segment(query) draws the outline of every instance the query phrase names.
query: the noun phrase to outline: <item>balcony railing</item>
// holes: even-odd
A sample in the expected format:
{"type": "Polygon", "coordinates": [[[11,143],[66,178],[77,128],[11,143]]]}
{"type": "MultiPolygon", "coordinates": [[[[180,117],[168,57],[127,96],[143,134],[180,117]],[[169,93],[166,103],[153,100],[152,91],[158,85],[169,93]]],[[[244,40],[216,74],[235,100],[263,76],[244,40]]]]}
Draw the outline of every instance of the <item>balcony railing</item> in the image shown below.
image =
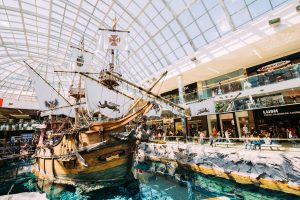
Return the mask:
{"type": "MultiPolygon", "coordinates": [[[[219,86],[212,87],[196,91],[196,92],[184,94],[184,99],[186,103],[198,100],[208,99],[214,97],[219,94],[226,94],[232,92],[240,91],[248,89],[272,84],[277,83],[288,80],[294,79],[300,77],[300,64],[293,64],[295,65],[290,65],[286,67],[261,74],[249,77],[235,81],[223,84],[219,87],[219,86]]],[[[179,103],[179,99],[177,95],[177,97],[167,98],[171,101],[175,103],[179,103]]]]}

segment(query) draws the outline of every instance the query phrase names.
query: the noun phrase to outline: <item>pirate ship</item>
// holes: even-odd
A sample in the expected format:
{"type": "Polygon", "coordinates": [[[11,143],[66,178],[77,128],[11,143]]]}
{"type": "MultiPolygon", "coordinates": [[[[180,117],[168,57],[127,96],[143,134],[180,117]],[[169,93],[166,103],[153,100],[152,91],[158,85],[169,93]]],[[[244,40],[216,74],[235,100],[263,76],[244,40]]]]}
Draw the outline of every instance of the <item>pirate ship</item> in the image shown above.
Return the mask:
{"type": "MultiPolygon", "coordinates": [[[[81,70],[73,72],[79,76],[78,88],[72,86],[69,92],[71,97],[75,98],[75,104],[72,104],[44,79],[27,63],[29,73],[33,80],[36,92],[39,93],[37,97],[41,107],[44,109],[43,115],[51,114],[54,115],[64,114],[70,118],[75,118],[73,127],[51,135],[59,136],[56,142],[45,145],[44,139],[47,127],[42,127],[39,143],[35,155],[36,163],[34,169],[34,173],[39,179],[46,180],[56,183],[76,185],[87,185],[96,184],[102,187],[113,186],[122,184],[132,178],[131,173],[132,161],[135,148],[135,130],[125,131],[125,126],[138,117],[148,112],[153,107],[153,101],[149,101],[149,99],[156,99],[174,107],[178,106],[147,90],[136,85],[120,77],[120,74],[115,72],[115,54],[117,50],[117,46],[120,42],[119,33],[125,33],[116,29],[115,23],[112,30],[102,30],[111,35],[108,40],[111,46],[109,49],[111,57],[111,61],[108,68],[100,72],[100,80],[81,70]],[[130,96],[119,88],[120,82],[128,84],[134,88],[138,88],[139,92],[143,92],[150,97],[146,100],[136,99],[130,96]],[[82,99],[85,99],[87,113],[96,113],[97,110],[109,120],[105,121],[90,122],[88,117],[84,117],[84,112],[81,112],[82,99]],[[79,125],[80,114],[84,119],[85,125],[79,125]],[[84,78],[84,88],[82,88],[82,78],[84,78]]],[[[80,52],[76,60],[77,67],[83,67],[85,62],[84,52],[90,53],[84,49],[84,42],[83,39],[79,48],[80,52]]],[[[153,85],[158,83],[159,79],[153,85]]]]}

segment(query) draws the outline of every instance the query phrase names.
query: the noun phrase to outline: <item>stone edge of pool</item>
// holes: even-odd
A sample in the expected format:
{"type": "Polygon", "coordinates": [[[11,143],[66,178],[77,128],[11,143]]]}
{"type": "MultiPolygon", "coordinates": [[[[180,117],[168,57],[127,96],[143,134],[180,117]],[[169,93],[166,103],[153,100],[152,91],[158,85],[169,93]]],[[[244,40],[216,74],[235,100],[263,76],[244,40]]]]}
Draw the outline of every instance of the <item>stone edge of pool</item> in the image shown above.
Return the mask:
{"type": "Polygon", "coordinates": [[[238,183],[245,184],[253,184],[260,187],[292,194],[300,196],[300,156],[295,153],[291,152],[251,151],[233,148],[217,148],[205,147],[198,145],[182,144],[165,144],[141,143],[138,147],[138,160],[148,160],[164,162],[176,162],[180,166],[184,168],[205,174],[232,180],[238,183]]]}

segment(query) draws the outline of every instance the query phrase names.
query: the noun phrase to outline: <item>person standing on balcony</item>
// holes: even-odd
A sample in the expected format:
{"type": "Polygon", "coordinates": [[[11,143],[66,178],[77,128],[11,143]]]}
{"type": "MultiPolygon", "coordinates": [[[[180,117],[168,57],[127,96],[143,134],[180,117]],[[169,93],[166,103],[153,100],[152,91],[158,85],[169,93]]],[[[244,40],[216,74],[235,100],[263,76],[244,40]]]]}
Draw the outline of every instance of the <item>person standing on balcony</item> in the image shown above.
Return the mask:
{"type": "Polygon", "coordinates": [[[221,88],[221,82],[219,82],[218,90],[217,91],[217,95],[222,95],[223,93],[222,89],[221,88]]]}

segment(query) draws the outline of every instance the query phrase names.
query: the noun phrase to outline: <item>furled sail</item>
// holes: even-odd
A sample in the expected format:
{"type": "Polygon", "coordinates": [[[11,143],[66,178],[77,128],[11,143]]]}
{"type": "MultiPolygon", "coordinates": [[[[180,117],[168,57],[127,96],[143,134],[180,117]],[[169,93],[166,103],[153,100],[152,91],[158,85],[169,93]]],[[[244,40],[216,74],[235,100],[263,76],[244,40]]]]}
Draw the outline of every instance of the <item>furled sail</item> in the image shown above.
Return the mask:
{"type": "Polygon", "coordinates": [[[87,79],[85,79],[85,80],[86,102],[89,113],[92,114],[98,112],[99,112],[104,115],[111,118],[116,118],[120,117],[129,110],[130,105],[133,103],[132,99],[123,95],[123,94],[117,92],[117,91],[109,89],[103,85],[93,80],[87,79]]]}
{"type": "Polygon", "coordinates": [[[36,72],[30,67],[28,65],[27,68],[30,77],[31,77],[36,94],[40,109],[41,110],[42,110],[41,116],[54,115],[64,115],[72,117],[76,116],[75,115],[74,109],[72,108],[70,104],[65,98],[58,94],[58,92],[45,80],[36,72]]]}

